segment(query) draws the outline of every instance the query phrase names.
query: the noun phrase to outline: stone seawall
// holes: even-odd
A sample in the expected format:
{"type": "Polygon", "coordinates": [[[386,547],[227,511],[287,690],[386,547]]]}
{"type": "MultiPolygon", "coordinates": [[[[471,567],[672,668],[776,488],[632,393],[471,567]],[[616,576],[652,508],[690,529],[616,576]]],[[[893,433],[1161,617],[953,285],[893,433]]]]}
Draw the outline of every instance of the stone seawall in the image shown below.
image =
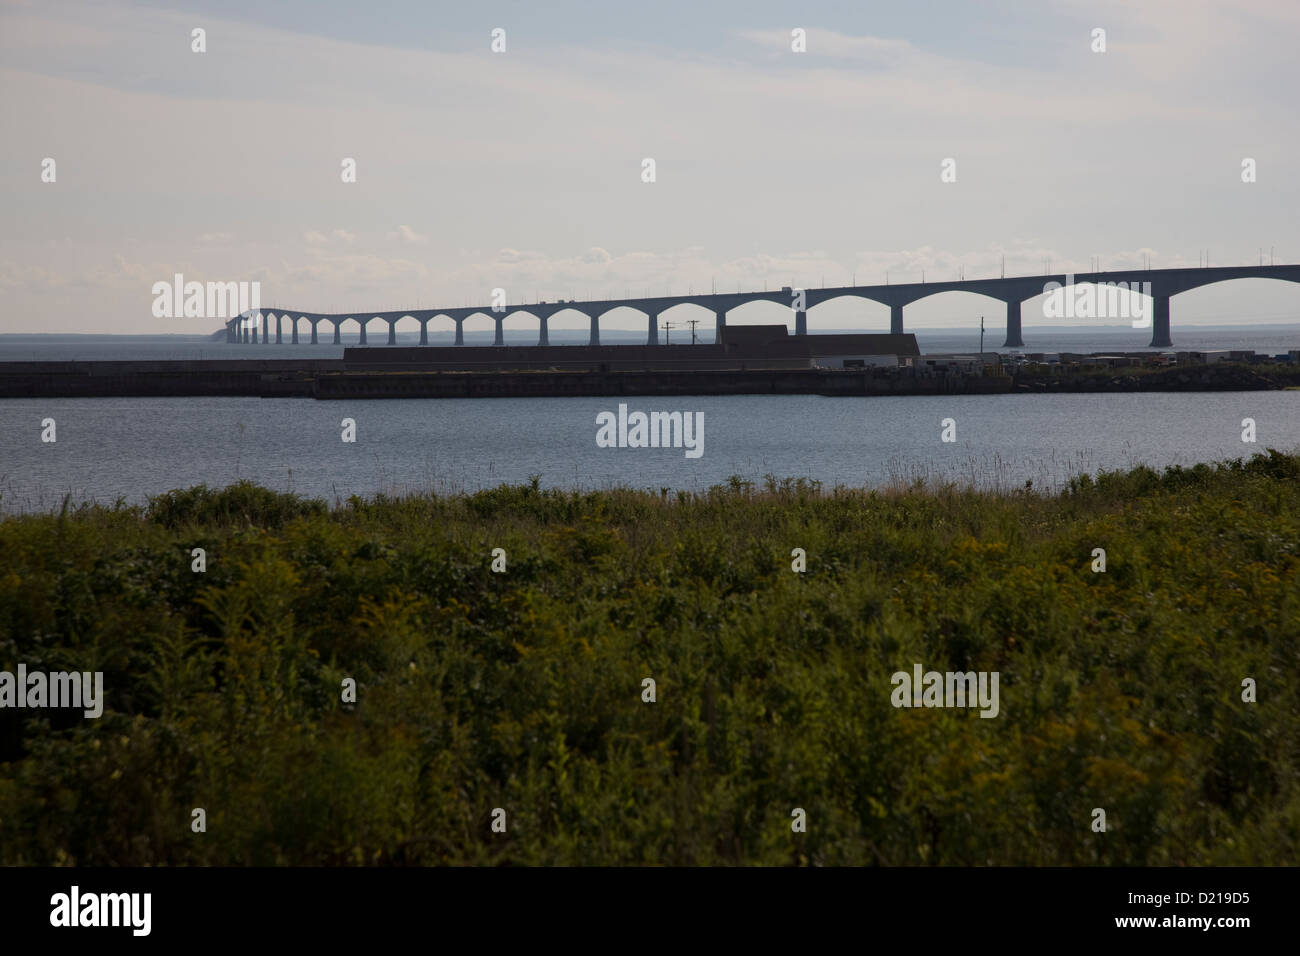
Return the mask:
{"type": "Polygon", "coordinates": [[[915,374],[909,369],[695,369],[625,370],[615,369],[434,371],[428,369],[357,367],[342,359],[314,360],[0,362],[0,398],[79,397],[298,397],[319,399],[517,397],[657,395],[806,394],[834,396],[972,394],[1066,392],[1274,390],[1288,382],[1245,366],[1227,364],[1107,373],[1095,371],[1000,376],[915,374]]]}
{"type": "Polygon", "coordinates": [[[327,370],[342,370],[342,360],[295,361],[291,360],[238,360],[234,361],[164,361],[16,362],[0,363],[0,398],[49,397],[189,397],[212,396],[311,397],[315,375],[327,370]]]}
{"type": "Polygon", "coordinates": [[[1008,392],[1011,378],[956,376],[915,376],[909,371],[788,369],[611,371],[348,371],[343,360],[297,361],[247,361],[220,362],[30,362],[0,363],[0,398],[63,397],[208,397],[233,396],[343,399],[669,395],[791,394],[852,395],[959,394],[1008,392]]]}
{"type": "Polygon", "coordinates": [[[1126,392],[1139,391],[1162,392],[1193,391],[1255,391],[1276,390],[1285,387],[1284,381],[1274,377],[1268,377],[1245,365],[1224,363],[1204,366],[1182,366],[1152,370],[1144,369],[1135,373],[1129,370],[1120,370],[1112,374],[1092,371],[1082,373],[1016,375],[1013,392],[1126,392]]]}
{"type": "Polygon", "coordinates": [[[1010,378],[912,376],[904,373],[884,374],[867,370],[759,370],[675,371],[599,372],[463,372],[347,373],[317,376],[314,397],[319,399],[450,398],[581,396],[785,394],[813,394],[833,396],[1004,393],[1010,391],[1010,378]]]}

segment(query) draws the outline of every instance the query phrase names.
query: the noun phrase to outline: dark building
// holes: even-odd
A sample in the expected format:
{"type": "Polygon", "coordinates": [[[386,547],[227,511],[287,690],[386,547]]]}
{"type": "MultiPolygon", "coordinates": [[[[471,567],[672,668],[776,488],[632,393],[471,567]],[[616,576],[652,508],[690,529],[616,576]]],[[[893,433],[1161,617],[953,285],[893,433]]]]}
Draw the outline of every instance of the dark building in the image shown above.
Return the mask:
{"type": "Polygon", "coordinates": [[[354,347],[345,349],[343,363],[346,370],[494,371],[499,370],[570,370],[769,369],[846,368],[872,366],[895,367],[920,354],[913,334],[862,334],[790,335],[785,325],[724,326],[716,343],[704,345],[610,345],[354,347]]]}

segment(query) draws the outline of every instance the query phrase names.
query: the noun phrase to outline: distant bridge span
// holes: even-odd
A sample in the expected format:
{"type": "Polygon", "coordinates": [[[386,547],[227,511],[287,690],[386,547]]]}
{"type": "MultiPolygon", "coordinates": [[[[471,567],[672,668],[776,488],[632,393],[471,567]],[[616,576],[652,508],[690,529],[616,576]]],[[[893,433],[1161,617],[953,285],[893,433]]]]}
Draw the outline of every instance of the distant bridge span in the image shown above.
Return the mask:
{"type": "MultiPolygon", "coordinates": [[[[903,334],[903,307],[935,294],[956,291],[980,294],[1006,303],[1006,337],[1003,347],[1024,347],[1021,325],[1021,304],[1045,293],[1047,283],[1066,284],[1067,274],[792,290],[699,294],[602,300],[568,300],[502,306],[499,312],[489,306],[327,314],[269,307],[229,320],[226,329],[228,342],[256,343],[259,326],[262,344],[269,344],[271,324],[275,325],[275,343],[284,342],[282,320],[289,319],[292,344],[299,344],[299,323],[309,324],[311,345],[318,343],[318,325],[327,324],[333,328],[333,344],[341,344],[341,327],[351,321],[360,327],[359,344],[366,344],[366,324],[377,320],[388,324],[387,344],[396,344],[396,322],[409,316],[420,324],[420,345],[428,345],[428,323],[436,317],[449,317],[455,324],[455,345],[463,345],[463,322],[472,316],[482,315],[495,321],[495,345],[503,345],[503,320],[517,314],[527,314],[539,321],[539,345],[548,345],[548,319],[557,312],[573,310],[590,317],[590,344],[599,344],[599,317],[615,308],[631,308],[648,316],[648,344],[658,344],[658,316],[672,307],[691,303],[714,312],[717,331],[725,327],[727,312],[750,302],[767,301],[785,305],[795,311],[795,335],[807,334],[807,309],[840,297],[858,297],[890,307],[890,333],[903,334]],[[802,304],[795,298],[802,291],[802,304]]],[[[1212,283],[1247,278],[1267,278],[1300,283],[1300,265],[1245,266],[1113,271],[1072,274],[1075,286],[1121,284],[1150,296],[1151,347],[1170,347],[1170,297],[1212,283]]]]}

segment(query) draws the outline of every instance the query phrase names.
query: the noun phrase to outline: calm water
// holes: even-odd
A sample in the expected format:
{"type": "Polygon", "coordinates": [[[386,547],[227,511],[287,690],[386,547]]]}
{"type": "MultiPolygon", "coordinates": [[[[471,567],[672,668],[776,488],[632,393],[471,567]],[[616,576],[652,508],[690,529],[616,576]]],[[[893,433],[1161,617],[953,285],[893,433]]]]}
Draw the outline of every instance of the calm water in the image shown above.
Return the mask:
{"type": "MultiPolygon", "coordinates": [[[[315,358],[341,358],[344,346],[356,346],[358,334],[354,327],[343,335],[343,345],[231,345],[201,336],[147,336],[0,334],[0,361],[67,361],[148,359],[153,360],[310,357],[315,358]]],[[[1025,327],[1025,350],[1002,350],[1005,326],[990,321],[984,340],[985,351],[1061,352],[1145,351],[1151,332],[1124,326],[1094,327],[1025,327]]],[[[1175,350],[1247,349],[1272,355],[1300,348],[1300,323],[1247,326],[1175,326],[1172,331],[1175,350]]],[[[981,346],[978,326],[959,329],[914,329],[921,352],[975,352],[981,346]]],[[[645,332],[601,328],[602,344],[644,344],[645,332]]],[[[550,341],[556,344],[586,344],[588,330],[550,329],[550,341]]],[[[534,328],[511,327],[504,330],[506,344],[536,345],[537,333],[534,328]]],[[[484,325],[467,324],[464,337],[467,345],[492,345],[493,332],[484,325]]],[[[435,327],[430,329],[430,345],[453,345],[453,332],[435,327]]],[[[376,324],[370,331],[369,345],[384,345],[387,329],[376,324]]],[[[418,345],[418,333],[398,332],[398,345],[418,345]]],[[[701,341],[712,341],[712,330],[701,327],[701,341]]],[[[886,331],[878,328],[814,331],[886,331]]],[[[684,333],[673,331],[673,342],[684,333]]]]}
{"type": "Polygon", "coordinates": [[[875,485],[919,476],[985,485],[1049,487],[1080,471],[1237,458],[1268,446],[1300,451],[1300,392],[846,398],[763,396],[625,398],[630,410],[704,412],[704,455],[690,460],[681,449],[609,449],[595,446],[597,413],[617,409],[618,398],[347,401],[239,398],[19,399],[0,402],[0,511],[57,508],[67,492],[76,500],[142,500],[149,495],[202,482],[216,487],[241,478],[328,499],[419,489],[468,490],[540,476],[544,486],[701,489],[733,475],[808,477],[830,484],[875,485]],[[1257,421],[1258,445],[1242,444],[1240,422],[1247,416],[1257,421]],[[340,441],[340,421],[347,416],[357,420],[357,443],[340,441]],[[957,443],[939,441],[943,418],[957,420],[957,443]],[[43,418],[57,420],[57,443],[41,442],[43,418]]]}

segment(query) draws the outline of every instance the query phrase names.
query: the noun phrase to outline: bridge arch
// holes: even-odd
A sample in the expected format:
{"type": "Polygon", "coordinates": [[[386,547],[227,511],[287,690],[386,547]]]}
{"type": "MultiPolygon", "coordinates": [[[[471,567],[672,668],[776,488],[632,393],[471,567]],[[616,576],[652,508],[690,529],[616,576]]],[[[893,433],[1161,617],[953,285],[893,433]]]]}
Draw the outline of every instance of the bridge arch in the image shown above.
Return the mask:
{"type": "Polygon", "coordinates": [[[491,345],[495,340],[496,322],[489,308],[462,313],[458,323],[458,343],[473,346],[482,346],[491,345]]]}
{"type": "Polygon", "coordinates": [[[694,300],[686,300],[676,302],[658,313],[657,321],[662,341],[669,345],[674,342],[674,333],[678,336],[675,341],[679,343],[689,343],[691,334],[690,320],[695,320],[699,323],[696,328],[697,341],[716,342],[718,330],[726,324],[727,308],[717,312],[713,307],[694,300]],[[665,323],[669,326],[666,330],[665,323]]]}
{"type": "Polygon", "coordinates": [[[1300,268],[1280,275],[1262,276],[1204,277],[1185,273],[1174,283],[1162,305],[1159,298],[1160,288],[1156,288],[1155,323],[1153,330],[1153,345],[1163,332],[1167,345],[1173,344],[1169,334],[1171,300],[1177,298],[1179,314],[1194,320],[1219,319],[1253,319],[1264,325],[1288,320],[1296,321],[1300,314],[1293,288],[1300,284],[1300,268]],[[1251,291],[1249,297],[1271,306],[1270,312],[1243,314],[1239,303],[1243,296],[1243,283],[1248,284],[1251,291]]]}
{"type": "Polygon", "coordinates": [[[1241,282],[1262,283],[1286,283],[1292,285],[1300,284],[1300,272],[1290,275],[1262,276],[1206,277],[1197,276],[1194,269],[1177,278],[1169,294],[1176,295],[1209,287],[1241,282]]]}
{"type": "Polygon", "coordinates": [[[654,317],[643,307],[644,303],[637,300],[636,304],[605,304],[593,310],[598,313],[598,334],[604,336],[601,340],[607,344],[613,341],[626,340],[629,332],[633,333],[633,341],[639,344],[644,343],[657,344],[656,330],[647,331],[650,323],[657,323],[654,317]],[[612,337],[609,333],[618,333],[612,337]]]}
{"type": "Polygon", "coordinates": [[[821,299],[807,309],[806,330],[816,325],[819,329],[832,330],[851,329],[855,331],[878,330],[889,331],[891,311],[888,305],[873,297],[855,292],[848,292],[821,299]]]}
{"type": "Polygon", "coordinates": [[[525,308],[509,308],[504,314],[494,315],[494,322],[500,318],[499,328],[501,332],[502,344],[519,345],[535,345],[540,341],[542,325],[544,321],[538,313],[525,308]]]}
{"type": "Polygon", "coordinates": [[[889,306],[890,321],[889,330],[894,333],[907,332],[915,333],[919,329],[971,329],[973,334],[971,352],[978,348],[978,334],[981,318],[985,319],[986,337],[983,349],[1023,346],[1021,327],[1021,302],[1013,295],[1009,300],[995,295],[989,287],[984,285],[974,288],[947,287],[906,299],[907,317],[904,323],[903,305],[895,304],[889,306]],[[1005,336],[1000,343],[996,330],[1000,324],[1006,328],[1005,336]]]}
{"type": "Polygon", "coordinates": [[[586,327],[590,319],[590,312],[576,305],[565,305],[560,308],[550,311],[548,318],[552,328],[580,329],[586,327]]]}
{"type": "Polygon", "coordinates": [[[389,338],[390,344],[399,344],[399,337],[401,337],[401,344],[410,344],[412,340],[417,340],[424,325],[421,315],[414,312],[406,312],[395,317],[388,323],[391,333],[389,338]]]}
{"type": "Polygon", "coordinates": [[[1051,325],[1074,324],[1096,320],[1104,323],[1118,319],[1128,320],[1136,316],[1149,315],[1153,302],[1157,296],[1154,289],[1144,289],[1136,282],[1128,289],[1108,282],[1076,281],[1069,287],[1061,287],[1049,292],[1040,292],[1021,301],[1023,316],[1032,317],[1032,325],[1051,325]],[[1083,314],[1073,315],[1074,302],[1082,303],[1083,314]]]}
{"type": "Polygon", "coordinates": [[[592,323],[592,318],[588,309],[575,303],[574,305],[565,304],[558,307],[554,304],[535,306],[539,313],[545,313],[546,317],[542,325],[547,331],[547,341],[543,344],[550,344],[550,339],[558,330],[562,341],[572,338],[570,332],[585,333],[589,336],[592,323]]]}
{"type": "Polygon", "coordinates": [[[726,311],[726,325],[731,326],[770,325],[784,324],[791,334],[795,331],[795,312],[787,305],[764,299],[753,299],[736,304],[726,311]]]}
{"type": "Polygon", "coordinates": [[[435,312],[421,313],[424,325],[421,335],[420,345],[444,345],[454,343],[458,325],[452,315],[446,312],[435,312]]]}

